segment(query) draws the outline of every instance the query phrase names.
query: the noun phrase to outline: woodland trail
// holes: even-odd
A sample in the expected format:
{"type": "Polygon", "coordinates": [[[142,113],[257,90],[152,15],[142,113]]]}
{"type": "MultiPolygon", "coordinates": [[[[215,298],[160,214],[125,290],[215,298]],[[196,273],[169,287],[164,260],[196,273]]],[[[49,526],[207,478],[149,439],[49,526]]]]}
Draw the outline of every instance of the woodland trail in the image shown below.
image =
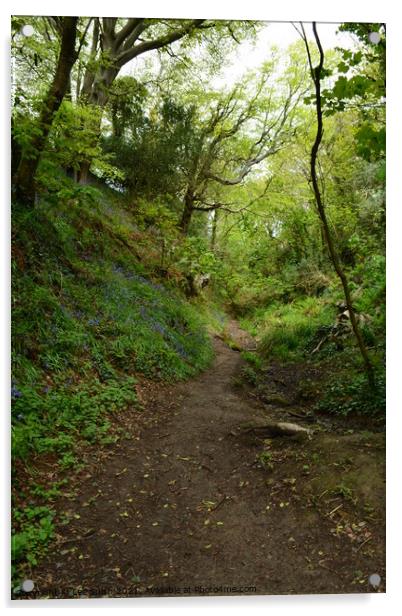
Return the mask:
{"type": "MultiPolygon", "coordinates": [[[[255,463],[261,447],[236,433],[239,423],[268,417],[256,400],[242,392],[233,382],[243,363],[241,355],[215,338],[216,359],[212,367],[194,379],[159,391],[154,407],[157,411],[153,422],[138,433],[126,427],[126,438],[111,446],[107,454],[81,475],[74,500],[65,497],[58,506],[60,511],[67,511],[70,523],[57,529],[57,540],[48,556],[32,573],[38,597],[65,597],[76,596],[147,596],[158,595],[324,593],[367,592],[367,585],[356,585],[354,571],[380,565],[377,556],[371,564],[361,550],[353,550],[349,538],[329,533],[333,521],[324,518],[306,502],[298,488],[304,478],[291,479],[297,471],[295,463],[280,455],[272,473],[255,463]]],[[[249,345],[248,337],[233,324],[231,334],[242,347],[249,345]]],[[[293,442],[290,447],[299,450],[304,446],[293,442]]]]}

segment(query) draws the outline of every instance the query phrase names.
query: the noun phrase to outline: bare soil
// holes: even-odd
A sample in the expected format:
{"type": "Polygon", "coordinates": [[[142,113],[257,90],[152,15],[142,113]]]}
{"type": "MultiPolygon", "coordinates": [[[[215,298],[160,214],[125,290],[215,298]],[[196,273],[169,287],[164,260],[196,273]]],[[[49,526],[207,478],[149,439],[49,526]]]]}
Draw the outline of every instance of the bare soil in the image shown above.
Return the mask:
{"type": "MultiPolygon", "coordinates": [[[[145,409],[114,417],[123,432],[118,441],[86,455],[85,467],[73,476],[69,491],[56,504],[58,515],[57,536],[45,560],[29,573],[36,586],[29,598],[53,597],[144,596],[223,594],[355,593],[385,591],[384,488],[384,436],[380,431],[353,432],[294,417],[294,413],[304,415],[291,404],[264,404],[238,383],[244,363],[239,352],[215,337],[216,358],[212,367],[192,380],[172,386],[157,386],[144,382],[141,390],[145,409]],[[246,422],[262,422],[266,419],[298,422],[312,429],[312,437],[302,442],[285,439],[259,440],[238,428],[246,422]],[[368,581],[371,574],[380,574],[380,587],[373,588],[368,581]]],[[[229,332],[237,348],[251,348],[254,342],[232,322],[229,332]]],[[[280,372],[273,369],[272,379],[283,380],[280,372]]]]}

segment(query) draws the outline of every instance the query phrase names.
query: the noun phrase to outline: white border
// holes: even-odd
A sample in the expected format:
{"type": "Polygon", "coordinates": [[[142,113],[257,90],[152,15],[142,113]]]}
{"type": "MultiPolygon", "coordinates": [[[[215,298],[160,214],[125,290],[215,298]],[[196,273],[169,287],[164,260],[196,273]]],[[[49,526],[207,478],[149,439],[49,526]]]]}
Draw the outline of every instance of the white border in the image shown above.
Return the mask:
{"type": "Polygon", "coordinates": [[[401,574],[401,494],[399,477],[401,424],[398,420],[402,413],[401,396],[397,394],[401,370],[399,360],[402,351],[401,328],[401,312],[398,308],[398,289],[401,276],[401,189],[402,95],[400,83],[402,52],[401,47],[402,33],[401,10],[396,1],[342,0],[326,3],[321,0],[274,2],[270,0],[249,0],[241,2],[234,0],[205,0],[196,4],[183,0],[132,2],[115,0],[102,6],[95,0],[74,0],[61,4],[49,1],[5,0],[1,7],[1,116],[3,140],[1,149],[3,200],[1,211],[1,264],[0,273],[2,321],[1,369],[4,425],[2,451],[4,490],[1,500],[2,513],[3,553],[0,575],[3,607],[21,613],[26,610],[73,608],[75,613],[89,610],[126,608],[140,612],[162,610],[168,614],[178,611],[211,612],[216,613],[226,609],[236,613],[243,613],[245,609],[261,614],[284,613],[338,615],[342,611],[367,614],[390,613],[397,605],[401,574]],[[324,21],[379,21],[387,23],[388,64],[387,77],[388,158],[387,199],[387,276],[388,288],[387,325],[388,362],[387,481],[387,551],[387,595],[298,596],[276,597],[271,596],[253,597],[142,599],[120,599],[40,601],[21,603],[9,601],[8,531],[9,511],[9,432],[7,414],[9,390],[9,228],[9,167],[10,163],[9,140],[9,18],[11,14],[53,14],[123,16],[131,16],[134,12],[156,17],[195,17],[245,19],[324,21]]]}

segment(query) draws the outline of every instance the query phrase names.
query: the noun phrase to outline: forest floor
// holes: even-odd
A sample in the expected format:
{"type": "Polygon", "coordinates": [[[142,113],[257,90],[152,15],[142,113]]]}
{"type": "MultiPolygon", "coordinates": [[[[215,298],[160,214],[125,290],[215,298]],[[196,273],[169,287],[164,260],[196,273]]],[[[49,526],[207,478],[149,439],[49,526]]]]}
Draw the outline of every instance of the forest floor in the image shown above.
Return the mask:
{"type": "MultiPolygon", "coordinates": [[[[214,338],[216,358],[212,367],[189,381],[170,386],[141,381],[140,392],[143,409],[114,415],[116,443],[82,453],[83,467],[69,476],[69,491],[54,504],[57,511],[56,537],[45,559],[30,572],[36,588],[29,598],[169,595],[327,593],[372,592],[368,577],[377,573],[382,579],[377,591],[385,591],[384,484],[384,433],[376,431],[348,430],[341,425],[318,422],[305,424],[294,416],[295,406],[264,404],[238,382],[245,363],[239,352],[214,338]],[[303,441],[281,438],[263,442],[238,429],[244,422],[269,420],[298,422],[312,429],[312,438],[303,441]]],[[[253,341],[232,322],[229,333],[238,348],[248,349],[253,341]]],[[[50,483],[56,476],[51,460],[41,460],[35,470],[50,483]]],[[[285,383],[278,367],[277,381],[285,383]]]]}

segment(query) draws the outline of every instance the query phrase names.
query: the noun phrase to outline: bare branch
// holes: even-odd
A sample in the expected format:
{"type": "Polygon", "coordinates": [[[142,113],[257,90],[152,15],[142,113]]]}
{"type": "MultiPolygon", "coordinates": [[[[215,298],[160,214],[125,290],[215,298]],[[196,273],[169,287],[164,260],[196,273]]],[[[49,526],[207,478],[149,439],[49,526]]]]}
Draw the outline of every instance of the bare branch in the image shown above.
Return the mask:
{"type": "Polygon", "coordinates": [[[89,18],[88,22],[82,35],[79,42],[79,46],[77,52],[76,51],[77,57],[78,57],[81,51],[83,45],[85,41],[86,36],[89,28],[94,18],[89,18]]]}

